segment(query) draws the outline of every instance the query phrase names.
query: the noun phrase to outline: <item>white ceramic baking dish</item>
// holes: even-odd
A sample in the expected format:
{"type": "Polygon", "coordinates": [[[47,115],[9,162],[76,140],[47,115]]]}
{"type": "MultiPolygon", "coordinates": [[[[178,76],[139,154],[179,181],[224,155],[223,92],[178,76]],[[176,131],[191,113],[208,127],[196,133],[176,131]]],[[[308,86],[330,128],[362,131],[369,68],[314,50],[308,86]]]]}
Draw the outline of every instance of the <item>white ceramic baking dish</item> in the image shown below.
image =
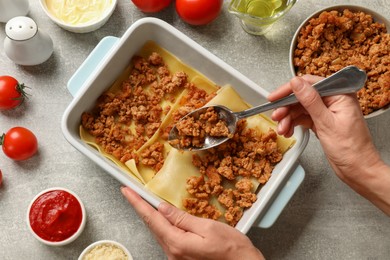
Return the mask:
{"type": "MultiPolygon", "coordinates": [[[[62,121],[62,130],[65,137],[76,149],[96,163],[111,175],[123,184],[131,187],[156,208],[162,200],[153,194],[109,160],[102,156],[93,148],[86,144],[80,139],[79,132],[80,119],[83,112],[91,109],[100,95],[114,82],[128,65],[131,57],[141,48],[146,41],[152,40],[195,69],[219,85],[231,84],[248,103],[256,105],[266,102],[267,92],[182,33],[164,21],[154,18],[144,18],[135,22],[125,33],[121,38],[108,36],[102,40],[68,82],[68,88],[74,98],[64,113],[62,121]]],[[[275,168],[269,182],[258,192],[258,199],[250,209],[246,210],[242,218],[235,227],[245,234],[253,224],[266,228],[272,225],[304,179],[304,169],[296,162],[307,144],[309,136],[307,131],[298,127],[295,132],[296,143],[285,155],[283,159],[275,168]]]]}

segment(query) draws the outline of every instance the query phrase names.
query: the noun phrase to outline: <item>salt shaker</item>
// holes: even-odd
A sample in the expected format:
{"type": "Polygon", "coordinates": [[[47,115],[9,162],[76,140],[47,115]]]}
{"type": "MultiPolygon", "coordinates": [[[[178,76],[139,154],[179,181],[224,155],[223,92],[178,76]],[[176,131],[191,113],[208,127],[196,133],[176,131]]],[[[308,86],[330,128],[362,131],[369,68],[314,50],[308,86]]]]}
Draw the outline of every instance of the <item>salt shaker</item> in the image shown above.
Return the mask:
{"type": "Polygon", "coordinates": [[[26,16],[29,11],[29,1],[27,0],[0,0],[0,22],[4,23],[8,22],[11,18],[18,16],[26,16]]]}
{"type": "Polygon", "coordinates": [[[17,64],[30,66],[40,64],[47,60],[53,54],[53,42],[49,35],[38,28],[34,20],[28,17],[23,16],[19,16],[13,18],[6,23],[6,29],[5,27],[6,36],[4,43],[4,51],[9,58],[17,64]]]}

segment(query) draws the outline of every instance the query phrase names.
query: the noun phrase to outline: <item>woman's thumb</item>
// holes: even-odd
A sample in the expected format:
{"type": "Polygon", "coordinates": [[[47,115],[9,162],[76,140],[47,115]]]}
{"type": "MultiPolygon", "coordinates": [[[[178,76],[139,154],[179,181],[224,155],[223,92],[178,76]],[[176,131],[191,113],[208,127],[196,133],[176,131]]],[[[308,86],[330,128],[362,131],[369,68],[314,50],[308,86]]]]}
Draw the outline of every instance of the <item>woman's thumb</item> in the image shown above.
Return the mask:
{"type": "Polygon", "coordinates": [[[197,228],[196,227],[193,222],[196,217],[191,215],[190,214],[179,209],[165,202],[162,202],[158,207],[158,211],[173,225],[181,229],[194,232],[193,228],[197,228]]]}
{"type": "Polygon", "coordinates": [[[314,89],[310,83],[299,77],[294,77],[290,82],[291,88],[300,103],[306,110],[314,121],[320,119],[322,114],[327,111],[327,108],[318,92],[314,89]]]}

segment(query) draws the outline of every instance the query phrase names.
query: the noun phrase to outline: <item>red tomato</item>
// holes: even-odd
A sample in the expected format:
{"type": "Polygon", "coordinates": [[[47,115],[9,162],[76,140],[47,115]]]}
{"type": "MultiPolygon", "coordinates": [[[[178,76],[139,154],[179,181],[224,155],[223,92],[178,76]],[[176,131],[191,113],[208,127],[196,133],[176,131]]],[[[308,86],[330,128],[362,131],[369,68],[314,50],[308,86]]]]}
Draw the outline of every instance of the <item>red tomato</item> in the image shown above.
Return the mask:
{"type": "Polygon", "coordinates": [[[223,0],[176,0],[176,8],[177,12],[182,19],[186,22],[192,25],[203,25],[209,23],[215,19],[219,14],[221,10],[223,4],[223,0]]]}
{"type": "Polygon", "coordinates": [[[31,157],[36,153],[38,148],[38,144],[36,136],[29,130],[25,128],[21,127],[15,127],[10,129],[7,133],[2,135],[0,139],[0,145],[2,145],[2,148],[5,155],[14,160],[17,161],[25,160],[31,157]]]}
{"type": "Polygon", "coordinates": [[[172,0],[132,0],[133,3],[142,11],[147,13],[151,13],[158,12],[167,7],[168,7],[172,0]]]}
{"type": "Polygon", "coordinates": [[[0,76],[0,110],[7,110],[15,107],[21,104],[26,97],[26,93],[24,92],[24,88],[27,87],[23,84],[19,84],[17,80],[14,78],[10,76],[0,76]]]}

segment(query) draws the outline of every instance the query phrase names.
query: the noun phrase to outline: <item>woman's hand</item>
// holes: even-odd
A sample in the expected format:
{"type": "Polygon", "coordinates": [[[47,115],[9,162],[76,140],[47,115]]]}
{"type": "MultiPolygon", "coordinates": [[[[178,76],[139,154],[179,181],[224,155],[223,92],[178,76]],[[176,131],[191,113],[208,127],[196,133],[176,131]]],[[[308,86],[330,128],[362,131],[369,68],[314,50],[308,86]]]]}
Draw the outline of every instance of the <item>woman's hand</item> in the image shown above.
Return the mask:
{"type": "Polygon", "coordinates": [[[178,209],[170,204],[163,202],[158,206],[158,211],[140,197],[138,194],[128,187],[124,187],[120,190],[153,233],[169,259],[247,259],[264,259],[259,250],[253,246],[250,239],[236,229],[225,224],[212,220],[200,218],[191,215],[178,209]]]}
{"type": "Polygon", "coordinates": [[[290,82],[285,84],[269,95],[268,99],[272,102],[293,92],[301,104],[280,108],[274,111],[272,115],[272,119],[279,122],[278,127],[278,133],[290,137],[293,133],[295,125],[301,125],[312,130],[318,138],[324,150],[330,164],[338,177],[363,196],[370,200],[388,214],[390,214],[390,197],[389,193],[385,191],[390,189],[390,172],[389,168],[381,159],[379,154],[374,146],[370,133],[363,116],[355,94],[339,95],[321,98],[312,86],[312,84],[320,80],[320,77],[305,75],[306,76],[293,78],[290,82]]]}
{"type": "Polygon", "coordinates": [[[312,129],[320,141],[330,163],[338,176],[343,180],[351,175],[353,170],[357,167],[370,165],[379,161],[379,156],[372,142],[368,128],[364,119],[355,94],[344,95],[339,95],[322,98],[319,95],[311,85],[321,79],[320,77],[306,75],[301,78],[297,77],[293,78],[289,83],[283,85],[277,90],[269,95],[269,100],[273,101],[291,93],[292,90],[301,104],[280,108],[274,111],[272,115],[272,119],[279,122],[278,129],[278,133],[288,137],[292,135],[294,130],[294,126],[299,125],[312,129]]]}

